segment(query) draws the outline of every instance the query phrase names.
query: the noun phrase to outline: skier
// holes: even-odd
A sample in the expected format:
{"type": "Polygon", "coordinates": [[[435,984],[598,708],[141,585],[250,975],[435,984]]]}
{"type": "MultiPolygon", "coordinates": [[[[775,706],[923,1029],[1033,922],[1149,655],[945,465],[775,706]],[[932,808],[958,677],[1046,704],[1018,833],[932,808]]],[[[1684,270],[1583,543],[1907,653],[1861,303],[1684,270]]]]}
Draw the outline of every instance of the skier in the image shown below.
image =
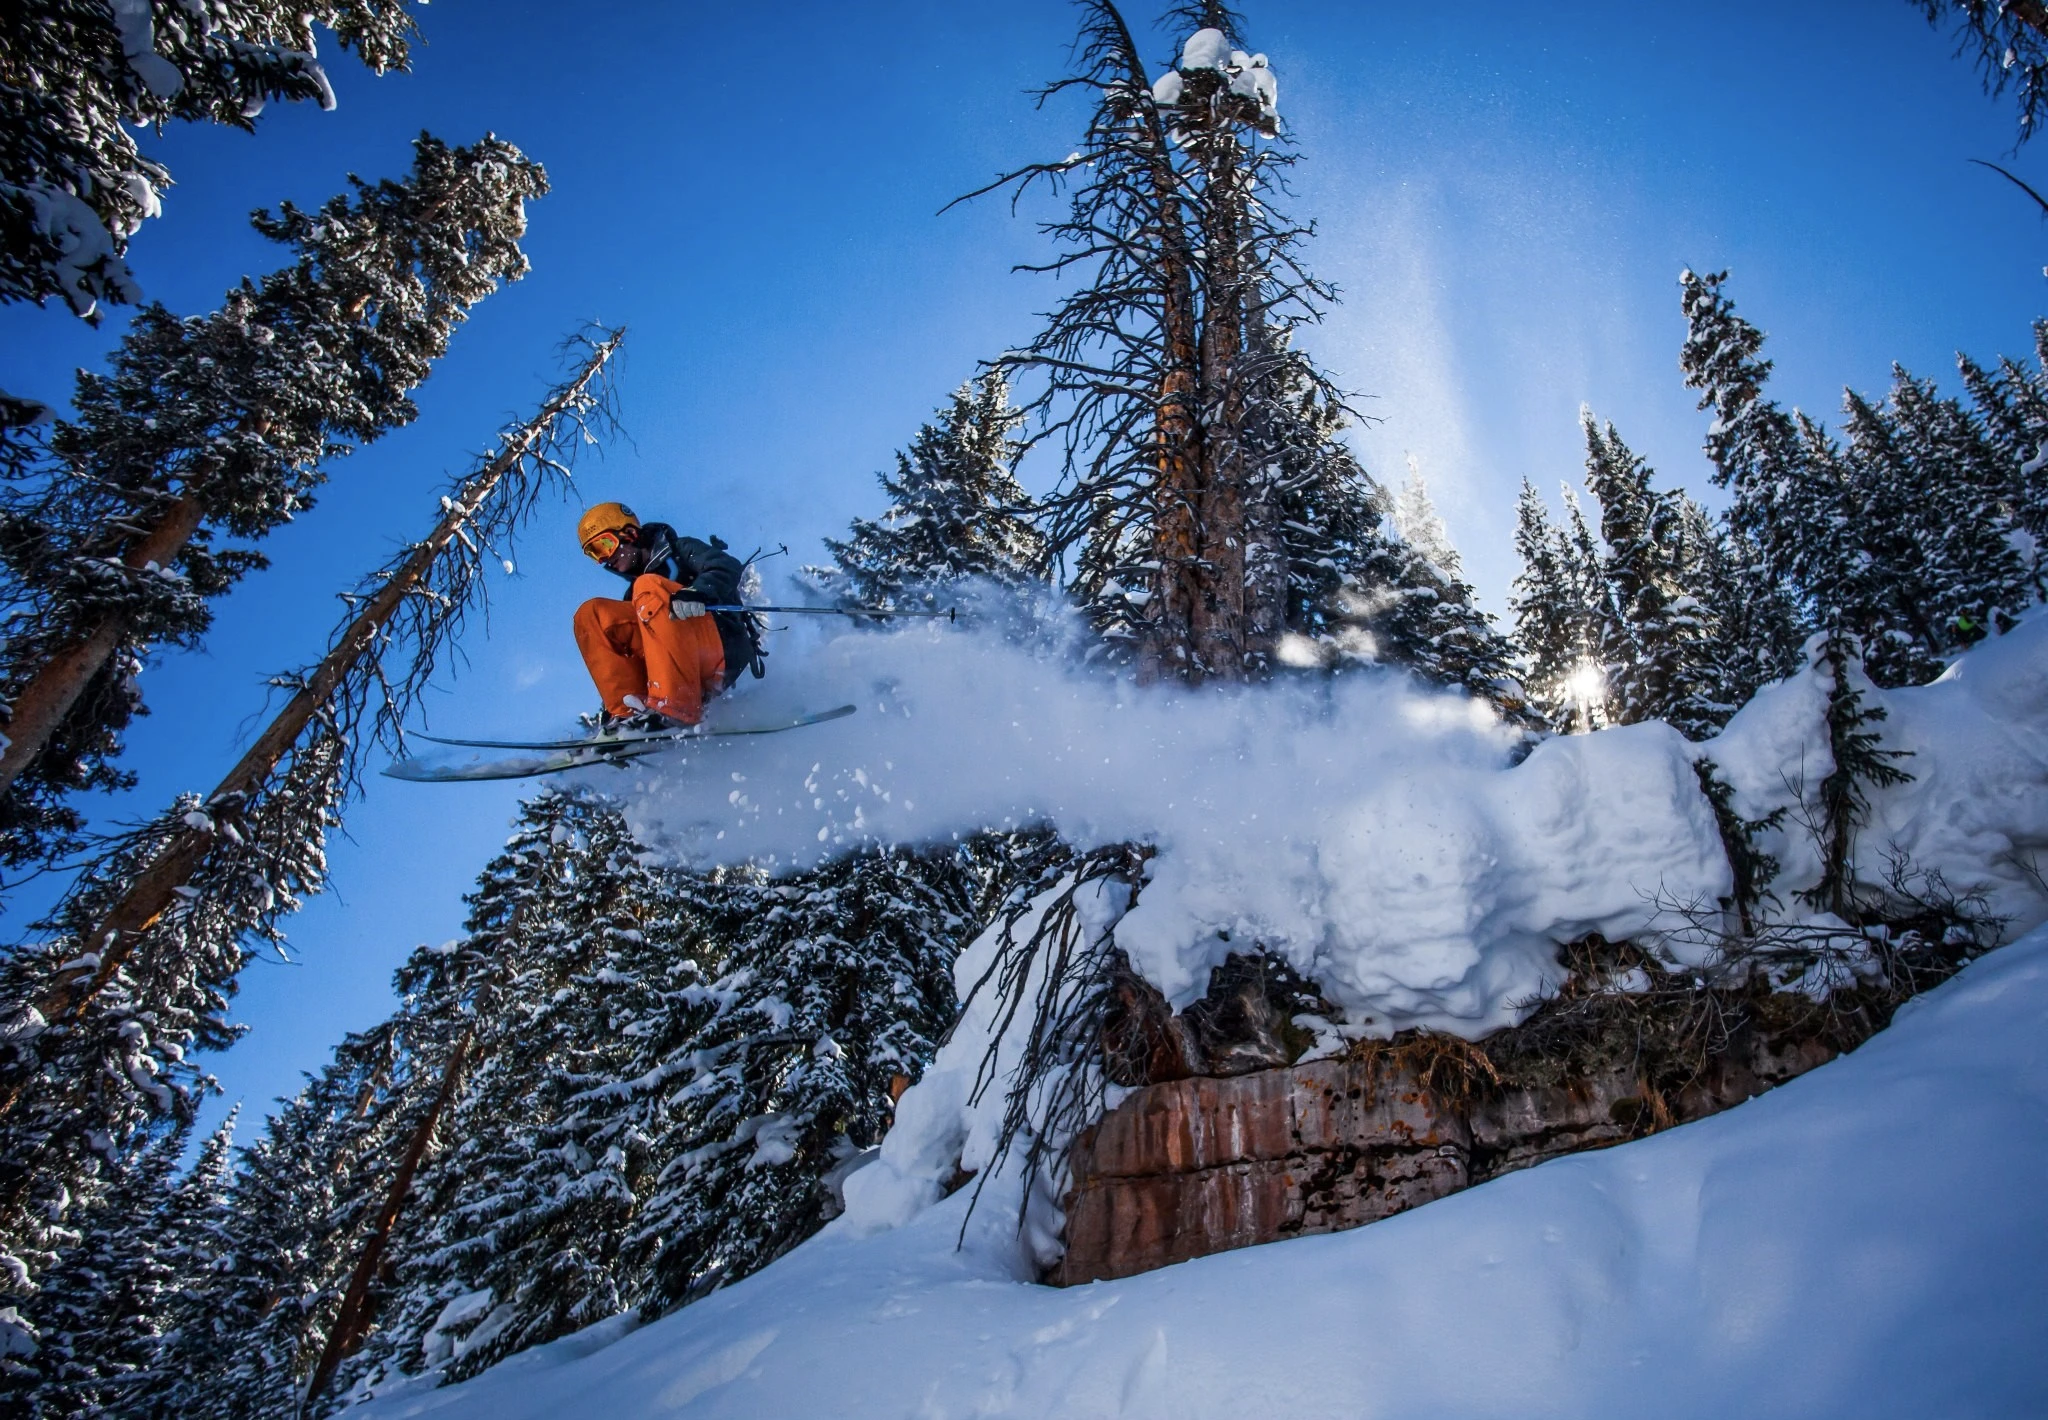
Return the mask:
{"type": "Polygon", "coordinates": [[[748,666],[761,673],[760,653],[750,616],[743,612],[708,612],[708,606],[737,606],[746,566],[728,553],[722,540],[681,537],[668,524],[644,523],[621,502],[601,502],[584,512],[578,523],[579,544],[589,557],[630,583],[628,599],[593,598],[580,605],[573,620],[577,645],[604,703],[600,731],[656,731],[699,723],[704,703],[748,666]]]}

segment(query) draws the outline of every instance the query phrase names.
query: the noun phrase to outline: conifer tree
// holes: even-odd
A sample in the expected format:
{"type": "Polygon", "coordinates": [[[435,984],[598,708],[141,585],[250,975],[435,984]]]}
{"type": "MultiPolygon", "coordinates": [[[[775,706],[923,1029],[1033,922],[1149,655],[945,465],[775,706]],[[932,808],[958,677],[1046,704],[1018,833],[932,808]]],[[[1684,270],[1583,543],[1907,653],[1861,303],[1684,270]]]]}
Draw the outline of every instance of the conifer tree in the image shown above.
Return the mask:
{"type": "Polygon", "coordinates": [[[189,1116],[196,1093],[209,1085],[191,1058],[194,1048],[222,1048],[235,1037],[221,1016],[251,946],[278,941],[280,919],[325,882],[324,842],[357,778],[360,756],[376,738],[395,733],[467,609],[482,595],[484,560],[501,553],[591,428],[609,421],[605,372],[622,335],[590,343],[583,364],[446,499],[435,529],[368,581],[326,658],[286,684],[295,693],[210,797],[185,799],[140,831],[85,878],[58,910],[53,940],[0,961],[0,1018],[7,1045],[0,1076],[0,1249],[35,1251],[42,1220],[90,1187],[98,1156],[144,1129],[189,1116]]]}
{"type": "Polygon", "coordinates": [[[934,605],[933,588],[968,578],[984,578],[1002,585],[1021,586],[1041,576],[1045,557],[1044,540],[1032,520],[1031,501],[1011,472],[1021,448],[1015,433],[1024,416],[1009,406],[1007,377],[993,369],[957,389],[932,423],[924,424],[906,452],[897,454],[897,474],[879,476],[891,504],[879,519],[856,519],[847,540],[825,540],[852,599],[868,606],[934,605]]]}
{"type": "Polygon", "coordinates": [[[1722,481],[1732,486],[1731,529],[1754,545],[1766,575],[1787,582],[1811,622],[1858,637],[1869,673],[1882,685],[1923,681],[1978,637],[2003,628],[2033,594],[2029,566],[2015,545],[2026,542],[2025,471],[2007,464],[1984,420],[1899,369],[1889,398],[1881,405],[1845,391],[1846,444],[1803,415],[1787,416],[1761,396],[1770,363],[1760,358],[1762,335],[1734,314],[1717,277],[1702,278],[1683,275],[1690,332],[1681,362],[1689,381],[1718,414],[1707,444],[1722,481]]]}
{"type": "Polygon", "coordinates": [[[1527,720],[1526,696],[1512,662],[1512,648],[1476,603],[1472,587],[1405,541],[1381,537],[1353,564],[1337,599],[1333,623],[1339,652],[1371,663],[1402,667],[1430,684],[1463,689],[1518,723],[1527,720]]]}
{"type": "Polygon", "coordinates": [[[651,1147],[632,1117],[630,1088],[643,1045],[667,994],[701,989],[707,974],[689,949],[671,876],[649,868],[617,807],[582,794],[548,791],[524,804],[515,834],[472,894],[467,937],[450,950],[421,954],[403,977],[416,1017],[462,1018],[468,1042],[464,1080],[440,1128],[445,1145],[418,1173],[405,1219],[386,1254],[395,1283],[374,1302],[376,1325],[361,1353],[341,1368],[334,1390],[393,1373],[468,1376],[503,1357],[636,1305],[647,1293],[647,1245],[630,1243],[651,1147]]]}
{"type": "Polygon", "coordinates": [[[2002,630],[2029,598],[2026,570],[2011,546],[2012,527],[1998,501],[2006,479],[1980,428],[1959,406],[1898,369],[1891,398],[1879,407],[1853,392],[1846,394],[1848,448],[1840,462],[1848,548],[1816,546],[1816,563],[1833,550],[1827,581],[1815,587],[1815,600],[1831,624],[1856,629],[1867,638],[1868,670],[1880,683],[1894,685],[1926,680],[1939,673],[1943,662],[1993,630],[2002,630]]]}
{"type": "Polygon", "coordinates": [[[1388,499],[1341,439],[1350,415],[1341,401],[1298,364],[1282,363],[1275,370],[1272,387],[1253,402],[1245,424],[1246,461],[1256,472],[1248,518],[1246,563],[1248,643],[1255,649],[1250,664],[1262,670],[1285,635],[1331,644],[1345,635],[1346,613],[1341,595],[1350,581],[1354,594],[1365,577],[1364,565],[1383,550],[1388,499]]]}
{"type": "Polygon", "coordinates": [[[45,1279],[32,1311],[38,1336],[35,1382],[20,1399],[25,1413],[41,1417],[89,1416],[130,1410],[155,1361],[175,1280],[163,1226],[185,1134],[178,1130],[148,1144],[116,1165],[112,1185],[78,1221],[76,1239],[58,1258],[45,1279]]]}
{"type": "Polygon", "coordinates": [[[375,1206],[403,1145],[408,1103],[422,1093],[409,1075],[396,1024],[391,1020],[342,1040],[331,1060],[268,1120],[261,1137],[242,1153],[205,1241],[213,1263],[187,1277],[146,1401],[145,1414],[189,1420],[260,1420],[297,1413],[303,1379],[338,1301],[364,1220],[375,1206]]]}
{"type": "Polygon", "coordinates": [[[194,1385],[196,1365],[212,1365],[241,1342],[211,1306],[223,1277],[232,1275],[239,1266],[230,1200],[235,1171],[233,1144],[240,1111],[238,1106],[205,1142],[191,1168],[177,1181],[164,1210],[157,1255],[168,1271],[171,1285],[163,1307],[164,1333],[156,1349],[148,1381],[136,1387],[130,1409],[140,1414],[177,1416],[188,1411],[179,1393],[194,1385]]]}
{"type": "Polygon", "coordinates": [[[1341,438],[1350,413],[1338,399],[1298,367],[1280,366],[1280,387],[1255,400],[1245,425],[1246,462],[1254,471],[1248,517],[1246,599],[1249,646],[1274,648],[1248,655],[1247,665],[1262,672],[1274,661],[1339,669],[1356,664],[1399,666],[1434,684],[1459,687],[1490,701],[1512,720],[1525,715],[1523,693],[1510,665],[1511,651],[1462,579],[1455,550],[1437,520],[1437,542],[1427,554],[1408,544],[1392,527],[1394,502],[1363,468],[1341,438]]]}
{"type": "Polygon", "coordinates": [[[1706,451],[1715,468],[1715,482],[1734,494],[1729,516],[1731,531],[1755,545],[1771,575],[1784,576],[1796,556],[1795,543],[1816,524],[1801,521],[1826,512],[1796,503],[1807,486],[1804,442],[1798,422],[1763,395],[1772,364],[1761,356],[1763,333],[1740,317],[1721,288],[1727,272],[1701,277],[1688,270],[1681,273],[1682,307],[1689,326],[1679,361],[1688,386],[1700,392],[1699,406],[1716,415],[1706,438],[1706,451]]]}
{"type": "Polygon", "coordinates": [[[1448,530],[1429,495],[1426,480],[1411,457],[1409,474],[1395,500],[1392,515],[1395,530],[1403,542],[1427,559],[1449,577],[1460,577],[1463,571],[1460,557],[1450,539],[1448,530]]]}
{"type": "Polygon", "coordinates": [[[649,1307],[661,1312],[753,1272],[801,1241],[832,1215],[827,1175],[878,1140],[893,1106],[892,1077],[917,1078],[954,1018],[952,961],[993,910],[992,886],[1005,881],[1012,841],[999,835],[949,851],[875,850],[781,881],[748,870],[715,875],[705,883],[708,934],[726,948],[713,979],[669,991],[664,1018],[642,1038],[642,1060],[630,1078],[656,1169],[630,1245],[652,1251],[649,1307]]]}
{"type": "Polygon", "coordinates": [[[1698,520],[1689,520],[1681,498],[1651,488],[1652,469],[1623,443],[1611,423],[1602,428],[1587,411],[1582,420],[1588,448],[1586,487],[1599,508],[1600,536],[1606,550],[1600,569],[1604,587],[1599,647],[1605,685],[1605,713],[1613,724],[1660,718],[1694,739],[1710,733],[1725,719],[1715,712],[1712,635],[1699,562],[1704,553],[1698,520]]]}
{"type": "Polygon", "coordinates": [[[1540,495],[1525,479],[1519,499],[1516,549],[1522,565],[1509,602],[1516,624],[1514,643],[1521,656],[1531,704],[1555,732],[1589,728],[1604,721],[1603,687],[1599,677],[1601,630],[1606,620],[1597,554],[1576,503],[1566,491],[1573,531],[1569,534],[1552,521],[1540,495]]]}
{"type": "Polygon", "coordinates": [[[6,702],[6,744],[0,748],[0,861],[31,861],[63,846],[78,820],[63,802],[78,787],[119,782],[107,764],[138,701],[133,678],[150,646],[195,644],[210,620],[210,602],[263,560],[248,545],[309,506],[331,459],[415,417],[410,391],[424,379],[472,305],[528,268],[520,247],[526,200],[547,190],[541,169],[495,137],[459,150],[422,135],[407,180],[366,184],[310,213],[289,205],[255,219],[259,231],[293,251],[294,264],[229,292],[220,311],[184,320],[155,305],[139,314],[106,376],[80,373],[75,418],[55,424],[40,477],[0,499],[0,561],[6,569],[0,691],[6,702]]]}
{"type": "Polygon", "coordinates": [[[1711,673],[1707,702],[1713,724],[1722,725],[1762,687],[1795,673],[1802,666],[1803,621],[1799,607],[1782,580],[1769,575],[1754,548],[1742,535],[1717,526],[1700,506],[1688,498],[1680,504],[1686,539],[1698,571],[1698,595],[1705,604],[1707,624],[1712,628],[1711,673]]]}
{"type": "Polygon", "coordinates": [[[2048,372],[2048,321],[2034,323],[2035,366],[2031,369],[2009,358],[2001,360],[1993,372],[1959,355],[1959,370],[1996,461],[2005,470],[2005,498],[2010,522],[2018,534],[2015,549],[2037,596],[2048,596],[2048,372]]]}
{"type": "Polygon", "coordinates": [[[1855,875],[1854,854],[1857,833],[1869,817],[1868,788],[1893,786],[1914,777],[1897,763],[1908,752],[1884,749],[1876,726],[1887,717],[1883,707],[1865,705],[1865,695],[1874,687],[1862,671],[1855,639],[1837,630],[1817,637],[1811,648],[1812,665],[1827,676],[1829,685],[1827,720],[1833,764],[1816,789],[1810,809],[1815,818],[1810,826],[1821,849],[1822,875],[1816,886],[1801,895],[1812,905],[1856,924],[1870,905],[1859,897],[1855,875]]]}
{"type": "Polygon", "coordinates": [[[328,110],[336,104],[330,82],[317,59],[313,25],[327,26],[376,73],[406,68],[415,22],[408,0],[344,0],[288,5],[262,0],[202,6],[134,0],[20,0],[0,11],[0,272],[0,302],[62,298],[81,316],[93,319],[100,304],[139,300],[134,277],[123,259],[127,242],[145,219],[158,215],[170,175],[162,164],[139,153],[132,130],[178,122],[217,123],[252,131],[266,101],[312,99],[328,110]]]}

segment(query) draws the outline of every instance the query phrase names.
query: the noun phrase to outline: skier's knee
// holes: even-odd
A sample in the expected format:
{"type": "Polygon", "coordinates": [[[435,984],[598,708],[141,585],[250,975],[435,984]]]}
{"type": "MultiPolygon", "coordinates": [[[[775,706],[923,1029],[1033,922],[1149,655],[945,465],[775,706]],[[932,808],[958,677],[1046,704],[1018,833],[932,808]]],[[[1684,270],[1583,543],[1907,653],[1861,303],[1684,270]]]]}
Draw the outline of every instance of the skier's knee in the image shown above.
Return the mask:
{"type": "Polygon", "coordinates": [[[573,626],[579,640],[584,639],[588,634],[601,633],[603,621],[602,611],[606,598],[592,598],[581,604],[574,613],[573,626]]]}

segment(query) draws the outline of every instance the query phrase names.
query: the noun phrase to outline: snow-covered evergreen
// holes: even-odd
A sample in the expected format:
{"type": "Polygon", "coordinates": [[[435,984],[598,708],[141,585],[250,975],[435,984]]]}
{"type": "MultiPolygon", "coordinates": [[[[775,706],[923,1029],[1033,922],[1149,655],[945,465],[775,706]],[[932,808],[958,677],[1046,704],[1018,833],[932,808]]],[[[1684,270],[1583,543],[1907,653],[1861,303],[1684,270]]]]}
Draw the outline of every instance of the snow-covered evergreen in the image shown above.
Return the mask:
{"type": "Polygon", "coordinates": [[[1720,702],[1716,694],[1714,627],[1711,622],[1702,566],[1712,534],[1698,508],[1682,495],[1652,488],[1652,470],[1624,444],[1613,425],[1599,426],[1589,412],[1582,419],[1588,450],[1586,486],[1599,509],[1599,534],[1605,550],[1601,568],[1604,591],[1600,651],[1608,719],[1618,724],[1661,719],[1694,739],[1718,729],[1736,706],[1720,702]]]}
{"type": "Polygon", "coordinates": [[[38,1335],[34,1383],[25,1397],[24,1413],[39,1417],[85,1416],[127,1411],[151,1377],[176,1280],[170,1246],[176,1240],[165,1227],[179,1157],[187,1138],[182,1131],[153,1141],[115,1166],[113,1183],[76,1224],[77,1241],[66,1248],[45,1276],[33,1314],[38,1335]]]}
{"type": "Polygon", "coordinates": [[[146,1413],[206,1420],[259,1420],[295,1412],[305,1377],[329,1328],[368,1220],[389,1183],[420,1088],[407,1076],[396,1029],[388,1022],[342,1040],[329,1062],[268,1120],[261,1136],[240,1154],[212,1235],[213,1264],[187,1280],[178,1326],[159,1359],[146,1413]]]}
{"type": "Polygon", "coordinates": [[[266,0],[204,5],[152,3],[148,0],[21,0],[0,14],[0,52],[7,56],[7,73],[0,85],[0,302],[62,298],[81,316],[94,318],[101,304],[134,303],[140,296],[124,250],[144,220],[157,216],[171,175],[159,161],[141,154],[133,131],[179,122],[217,123],[251,131],[267,100],[313,100],[328,110],[336,105],[332,85],[316,56],[315,25],[325,26],[377,73],[406,68],[416,21],[409,0],[339,0],[289,5],[266,0]]]}
{"type": "Polygon", "coordinates": [[[1764,572],[1789,584],[1808,623],[1858,637],[1871,675],[1887,686],[1926,680],[1973,641],[2005,627],[2035,596],[2030,475],[2011,463],[2010,434],[1996,436],[1978,414],[1898,369],[1891,393],[1881,404],[1845,391],[1845,440],[1803,414],[1786,415],[1762,395],[1771,364],[1760,357],[1763,335],[1736,314],[1717,277],[1682,276],[1689,331],[1681,361],[1688,382],[1717,414],[1706,444],[1720,480],[1734,490],[1730,527],[1756,547],[1764,572]]]}
{"type": "Polygon", "coordinates": [[[846,540],[825,539],[851,601],[870,606],[935,605],[935,589],[971,577],[1003,586],[1020,587],[1042,578],[1047,549],[1033,519],[1033,504],[1012,473],[1021,447],[1015,433],[1025,417],[1009,405],[1007,377],[994,369],[961,386],[897,457],[897,473],[878,477],[891,502],[880,518],[855,520],[846,540]]]}
{"type": "Polygon", "coordinates": [[[1462,562],[1442,518],[1429,494],[1427,482],[1416,460],[1409,458],[1409,472],[1394,500],[1392,514],[1393,529],[1403,541],[1450,577],[1462,576],[1462,562]]]}
{"type": "Polygon", "coordinates": [[[55,423],[37,476],[0,497],[0,605],[7,613],[0,649],[0,693],[8,703],[8,742],[0,748],[0,862],[22,864],[62,849],[79,822],[66,801],[80,788],[114,784],[120,730],[140,706],[134,679],[150,647],[195,644],[211,621],[210,603],[263,561],[249,545],[308,507],[334,459],[416,417],[412,396],[475,303],[528,270],[521,248],[526,201],[547,191],[544,172],[511,145],[492,137],[458,149],[425,135],[416,140],[413,169],[402,181],[362,182],[310,213],[289,204],[255,217],[256,228],[292,253],[291,265],[229,291],[219,311],[183,319],[156,305],[140,313],[105,374],[79,372],[75,416],[55,423]]]}
{"type": "Polygon", "coordinates": [[[1592,727],[1605,721],[1606,688],[1601,659],[1604,591],[1597,556],[1577,504],[1566,489],[1572,532],[1554,524],[1540,494],[1525,479],[1519,499],[1515,545],[1521,565],[1510,601],[1516,624],[1514,642],[1523,662],[1523,677],[1533,705],[1552,728],[1561,732],[1592,727]]]}
{"type": "Polygon", "coordinates": [[[921,1075],[953,1021],[953,959],[987,919],[991,886],[1001,882],[1010,841],[999,837],[921,854],[904,849],[857,853],[821,870],[780,880],[745,871],[706,882],[704,931],[724,948],[714,976],[669,990],[662,1017],[644,1036],[639,1067],[629,1073],[639,1128],[660,1164],[634,1232],[635,1244],[652,1250],[652,1309],[664,1311],[758,1270],[815,1231],[839,1208],[830,1181],[882,1137],[898,1088],[921,1075]]]}
{"type": "Polygon", "coordinates": [[[335,1390],[423,1372],[460,1378],[512,1353],[639,1304],[647,1296],[647,1247],[629,1240],[648,1181],[650,1142],[626,1108],[627,1087],[665,995],[703,980],[706,969],[690,952],[679,898],[664,876],[649,868],[617,808],[581,793],[549,791],[526,802],[508,845],[479,878],[463,940],[417,953],[399,979],[409,998],[406,1036],[416,1061],[431,1055],[446,1067],[456,1036],[466,1039],[462,1077],[438,1130],[442,1146],[420,1171],[387,1255],[392,1283],[381,1285],[368,1344],[344,1366],[335,1390]]]}
{"type": "Polygon", "coordinates": [[[2033,332],[2034,364],[2030,370],[2023,362],[2004,357],[1991,370],[1964,356],[1958,356],[1959,368],[1975,412],[2005,471],[2006,496],[2012,508],[2011,520],[2017,532],[2015,551],[2028,568],[2036,595],[2048,596],[2048,321],[2036,321],[2033,332]]]}

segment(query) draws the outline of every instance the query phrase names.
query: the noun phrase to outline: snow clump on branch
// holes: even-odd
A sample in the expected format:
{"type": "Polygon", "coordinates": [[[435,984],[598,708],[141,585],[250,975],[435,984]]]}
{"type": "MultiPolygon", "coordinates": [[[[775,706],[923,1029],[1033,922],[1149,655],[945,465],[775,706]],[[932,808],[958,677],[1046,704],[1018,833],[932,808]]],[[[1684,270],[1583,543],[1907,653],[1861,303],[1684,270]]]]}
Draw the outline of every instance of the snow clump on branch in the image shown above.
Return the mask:
{"type": "Polygon", "coordinates": [[[1155,102],[1167,108],[1179,104],[1185,91],[1185,74],[1212,69],[1229,77],[1229,93],[1256,101],[1263,119],[1277,118],[1277,80],[1264,53],[1251,54],[1231,49],[1223,31],[1207,27],[1192,34],[1186,42],[1178,68],[1161,76],[1151,89],[1155,102]]]}

